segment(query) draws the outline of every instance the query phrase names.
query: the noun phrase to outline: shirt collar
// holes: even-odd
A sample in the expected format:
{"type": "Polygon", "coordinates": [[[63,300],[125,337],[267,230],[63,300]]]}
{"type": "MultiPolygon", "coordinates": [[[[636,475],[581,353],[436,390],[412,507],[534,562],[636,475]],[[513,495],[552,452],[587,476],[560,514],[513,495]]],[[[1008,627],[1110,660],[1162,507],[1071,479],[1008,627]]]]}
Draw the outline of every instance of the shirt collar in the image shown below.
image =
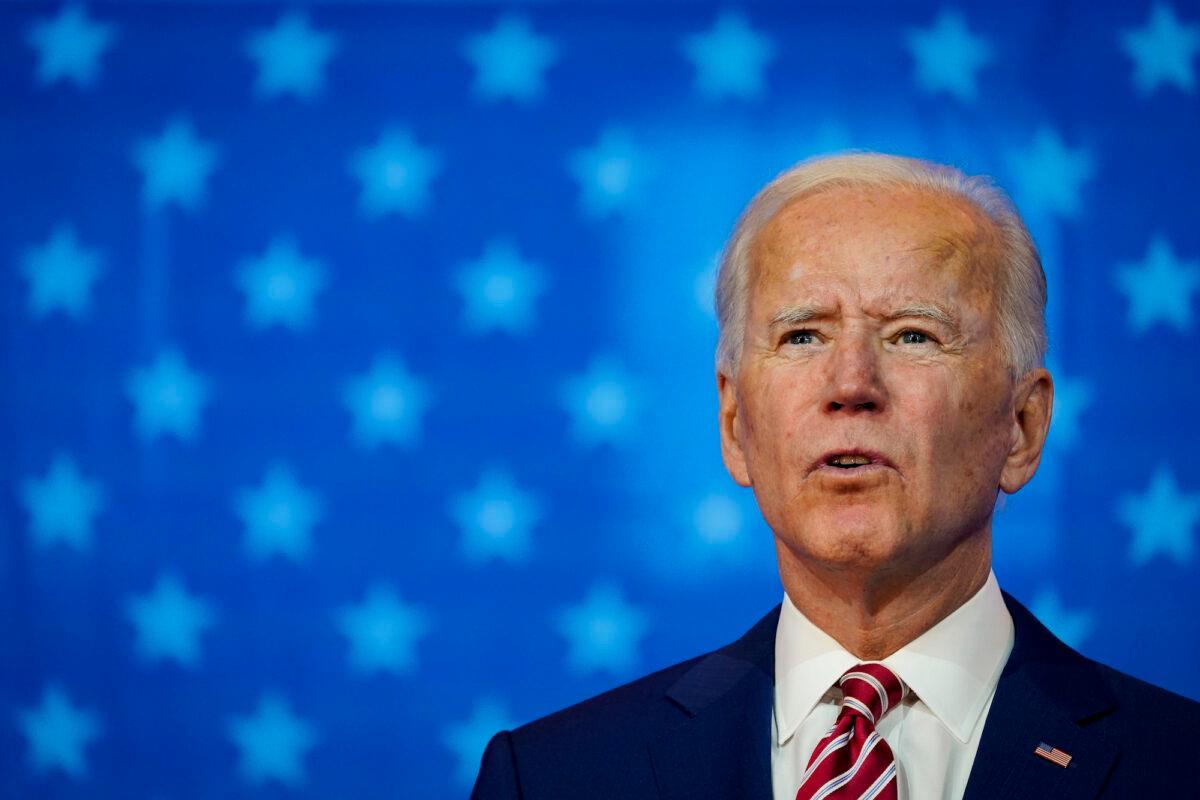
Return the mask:
{"type": "MultiPolygon", "coordinates": [[[[981,588],[961,606],[916,639],[881,661],[900,677],[958,741],[967,742],[995,686],[1013,645],[1013,624],[992,571],[981,588]]],[[[779,745],[786,742],[838,678],[859,660],[797,610],[785,593],[776,634],[775,667],[776,682],[775,715],[779,745]]]]}

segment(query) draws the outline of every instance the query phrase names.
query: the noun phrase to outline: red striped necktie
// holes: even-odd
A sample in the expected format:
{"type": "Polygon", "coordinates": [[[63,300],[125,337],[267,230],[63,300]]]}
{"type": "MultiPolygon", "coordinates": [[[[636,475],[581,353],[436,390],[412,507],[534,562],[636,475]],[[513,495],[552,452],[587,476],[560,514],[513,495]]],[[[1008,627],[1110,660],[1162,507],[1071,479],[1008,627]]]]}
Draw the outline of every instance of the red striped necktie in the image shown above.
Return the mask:
{"type": "Polygon", "coordinates": [[[874,728],[887,711],[900,703],[908,689],[891,670],[879,663],[862,663],[853,667],[842,675],[838,682],[845,695],[836,723],[817,745],[807,766],[795,800],[897,800],[896,764],[891,749],[874,728]]]}

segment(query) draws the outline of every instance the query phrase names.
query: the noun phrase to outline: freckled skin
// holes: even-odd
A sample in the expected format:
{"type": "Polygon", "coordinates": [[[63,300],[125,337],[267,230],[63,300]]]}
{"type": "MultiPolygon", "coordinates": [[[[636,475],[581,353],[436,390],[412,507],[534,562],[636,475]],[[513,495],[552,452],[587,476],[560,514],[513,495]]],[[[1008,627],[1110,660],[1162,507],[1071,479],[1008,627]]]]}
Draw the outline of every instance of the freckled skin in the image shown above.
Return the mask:
{"type": "Polygon", "coordinates": [[[754,490],[760,509],[775,535],[782,581],[796,607],[862,658],[882,658],[933,625],[980,588],[990,568],[991,516],[998,489],[1015,493],[1035,472],[1049,422],[1053,386],[1048,372],[1040,368],[1013,382],[1005,366],[994,305],[996,233],[989,220],[965,201],[910,188],[844,187],[822,191],[789,203],[763,228],[752,245],[746,333],[736,378],[718,374],[723,455],[733,478],[754,490]],[[895,466],[854,479],[810,467],[823,453],[848,447],[879,451],[895,466]],[[920,316],[886,320],[889,311],[912,304],[933,304],[957,317],[958,331],[920,316]],[[830,310],[829,315],[778,328],[770,322],[783,308],[813,304],[830,310]]]}

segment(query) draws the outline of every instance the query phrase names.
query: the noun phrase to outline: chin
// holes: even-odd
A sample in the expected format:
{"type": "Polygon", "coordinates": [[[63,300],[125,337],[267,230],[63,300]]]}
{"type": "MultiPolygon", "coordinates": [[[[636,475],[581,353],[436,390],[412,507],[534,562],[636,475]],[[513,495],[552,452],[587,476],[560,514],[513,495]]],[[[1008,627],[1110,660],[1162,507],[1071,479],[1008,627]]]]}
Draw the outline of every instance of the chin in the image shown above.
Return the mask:
{"type": "Polygon", "coordinates": [[[831,567],[858,568],[873,568],[893,562],[903,549],[902,526],[891,511],[870,506],[856,505],[807,514],[803,522],[791,528],[793,534],[785,538],[785,542],[800,556],[831,567]]]}

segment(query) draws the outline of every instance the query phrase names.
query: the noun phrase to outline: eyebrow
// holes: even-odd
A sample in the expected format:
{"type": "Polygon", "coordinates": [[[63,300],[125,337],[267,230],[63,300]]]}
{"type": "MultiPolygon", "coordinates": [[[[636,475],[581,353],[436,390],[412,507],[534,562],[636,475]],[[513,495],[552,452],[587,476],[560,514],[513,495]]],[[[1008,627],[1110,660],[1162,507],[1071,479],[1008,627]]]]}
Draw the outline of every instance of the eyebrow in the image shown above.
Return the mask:
{"type": "MultiPolygon", "coordinates": [[[[924,318],[957,332],[961,329],[956,315],[936,304],[924,303],[912,303],[894,309],[881,319],[888,321],[908,317],[924,318]]],[[[833,308],[808,304],[785,307],[773,316],[770,322],[770,327],[795,325],[816,319],[824,319],[834,316],[833,308]]]]}

